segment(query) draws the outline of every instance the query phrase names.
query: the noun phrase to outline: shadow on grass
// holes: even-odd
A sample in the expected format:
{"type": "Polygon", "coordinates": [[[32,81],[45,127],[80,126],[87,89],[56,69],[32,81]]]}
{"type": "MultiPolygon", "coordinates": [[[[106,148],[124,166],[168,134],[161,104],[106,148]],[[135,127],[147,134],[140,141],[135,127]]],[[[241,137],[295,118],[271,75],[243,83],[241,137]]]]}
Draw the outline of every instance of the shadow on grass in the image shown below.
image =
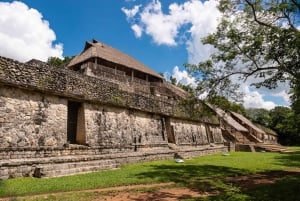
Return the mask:
{"type": "Polygon", "coordinates": [[[202,191],[211,190],[216,190],[216,188],[222,187],[222,182],[219,180],[229,176],[237,176],[247,174],[247,170],[225,167],[221,166],[205,165],[198,166],[200,165],[175,164],[177,165],[164,165],[154,166],[152,171],[146,172],[141,173],[136,176],[140,178],[151,178],[157,181],[162,182],[173,182],[179,185],[198,189],[202,191]]]}
{"type": "Polygon", "coordinates": [[[300,152],[293,152],[289,153],[283,153],[276,157],[276,160],[279,165],[283,165],[289,167],[291,167],[300,168],[300,152]]]}
{"type": "MultiPolygon", "coordinates": [[[[289,201],[300,200],[300,173],[296,172],[292,174],[288,173],[286,175],[284,171],[276,171],[261,173],[259,173],[267,176],[265,178],[275,182],[272,184],[257,184],[254,182],[246,188],[242,187],[245,181],[241,180],[240,182],[236,183],[227,180],[224,178],[233,177],[241,177],[250,173],[249,171],[241,169],[220,166],[206,165],[201,166],[197,165],[181,164],[175,165],[166,165],[154,166],[152,171],[141,173],[135,176],[143,178],[148,177],[153,178],[158,181],[165,182],[170,181],[174,182],[178,185],[187,187],[196,190],[200,193],[205,194],[215,194],[215,196],[209,196],[205,198],[191,199],[186,200],[197,200],[206,201],[217,200],[240,201],[289,201]]],[[[283,154],[280,163],[287,163],[291,166],[298,164],[289,160],[298,159],[300,156],[298,152],[296,155],[290,154],[283,154]]]]}
{"type": "Polygon", "coordinates": [[[265,185],[247,192],[253,200],[262,201],[293,201],[300,200],[300,175],[298,174],[299,175],[290,176],[286,177],[281,180],[277,181],[275,184],[271,185],[265,185]]]}
{"type": "Polygon", "coordinates": [[[282,179],[278,181],[274,184],[270,184],[261,186],[257,186],[256,188],[235,191],[224,191],[217,195],[204,198],[192,199],[198,201],[296,201],[300,200],[300,175],[295,176],[289,176],[282,179]]]}

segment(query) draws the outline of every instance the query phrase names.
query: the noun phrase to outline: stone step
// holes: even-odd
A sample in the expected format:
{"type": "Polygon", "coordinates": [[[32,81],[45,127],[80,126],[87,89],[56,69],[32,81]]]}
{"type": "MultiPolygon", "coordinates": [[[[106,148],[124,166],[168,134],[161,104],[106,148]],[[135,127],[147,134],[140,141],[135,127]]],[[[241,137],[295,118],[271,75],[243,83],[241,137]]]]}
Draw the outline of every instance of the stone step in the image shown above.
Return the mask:
{"type": "Polygon", "coordinates": [[[45,177],[61,176],[94,171],[116,168],[123,164],[150,161],[154,160],[171,159],[173,158],[175,153],[184,154],[186,158],[216,153],[220,153],[226,151],[228,148],[221,144],[217,144],[212,147],[210,146],[194,146],[184,147],[178,146],[178,151],[167,149],[169,148],[159,149],[147,149],[136,152],[129,152],[105,154],[89,155],[83,155],[61,156],[40,158],[20,159],[0,160],[0,179],[3,179],[26,176],[45,177]]]}
{"type": "Polygon", "coordinates": [[[105,161],[97,161],[89,162],[71,163],[55,164],[38,166],[34,171],[33,177],[39,177],[37,178],[44,177],[51,177],[69,175],[76,174],[82,172],[90,172],[108,169],[113,169],[118,167],[120,165],[113,160],[107,160],[105,161]]]}
{"type": "Polygon", "coordinates": [[[266,150],[264,151],[277,152],[285,152],[289,150],[285,147],[281,145],[277,144],[256,144],[258,145],[254,145],[257,147],[266,150]]]}

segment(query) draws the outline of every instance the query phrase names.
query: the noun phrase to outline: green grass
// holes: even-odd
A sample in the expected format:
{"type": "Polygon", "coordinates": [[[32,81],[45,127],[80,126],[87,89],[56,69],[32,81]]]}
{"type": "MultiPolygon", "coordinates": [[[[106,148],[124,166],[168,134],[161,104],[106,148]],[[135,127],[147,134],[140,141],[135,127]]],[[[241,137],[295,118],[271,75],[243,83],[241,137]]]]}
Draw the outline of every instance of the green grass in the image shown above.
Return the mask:
{"type": "MultiPolygon", "coordinates": [[[[291,168],[300,167],[300,152],[283,154],[277,153],[257,153],[235,152],[226,157],[221,154],[199,157],[189,160],[187,160],[183,163],[176,163],[172,160],[159,161],[127,165],[115,170],[111,170],[65,177],[49,178],[44,178],[40,179],[34,178],[19,178],[0,181],[0,197],[12,196],[29,195],[69,191],[127,185],[166,182],[174,182],[179,186],[183,186],[196,188],[200,191],[213,190],[217,190],[221,192],[220,196],[228,196],[233,200],[236,198],[230,196],[238,196],[237,200],[247,200],[252,195],[254,196],[260,193],[255,191],[241,193],[238,187],[234,186],[223,181],[224,177],[229,176],[233,176],[249,174],[274,170],[281,170],[291,168]]],[[[300,178],[296,177],[287,182],[298,183],[300,178]]],[[[218,200],[218,197],[213,197],[212,200],[218,200]]],[[[220,200],[227,200],[221,197],[220,200]]]]}

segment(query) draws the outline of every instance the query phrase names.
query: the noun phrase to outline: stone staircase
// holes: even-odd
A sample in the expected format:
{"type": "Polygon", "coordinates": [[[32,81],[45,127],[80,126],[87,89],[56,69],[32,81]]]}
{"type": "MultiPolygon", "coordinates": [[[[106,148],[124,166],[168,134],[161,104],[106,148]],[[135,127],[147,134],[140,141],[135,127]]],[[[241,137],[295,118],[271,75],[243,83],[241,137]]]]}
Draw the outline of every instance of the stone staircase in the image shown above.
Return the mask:
{"type": "Polygon", "coordinates": [[[255,149],[258,150],[270,152],[282,152],[286,153],[287,152],[292,152],[285,147],[279,144],[270,144],[258,143],[254,145],[255,149]]]}
{"type": "Polygon", "coordinates": [[[228,151],[228,147],[227,147],[222,144],[217,144],[211,143],[206,145],[194,146],[190,146],[178,145],[170,143],[168,143],[169,148],[172,150],[174,150],[174,155],[175,159],[177,155],[178,158],[186,159],[191,158],[197,156],[209,155],[211,154],[220,153],[228,151]]]}
{"type": "Polygon", "coordinates": [[[51,177],[69,175],[87,172],[99,171],[100,170],[117,168],[124,164],[156,160],[169,159],[173,157],[175,151],[168,149],[155,149],[157,150],[152,150],[128,153],[101,154],[91,155],[73,155],[36,158],[18,159],[14,159],[0,160],[0,179],[4,179],[17,177],[32,176],[40,178],[41,177],[51,177]]]}
{"type": "MultiPolygon", "coordinates": [[[[81,173],[117,168],[124,164],[142,162],[157,160],[170,159],[174,158],[175,153],[186,158],[188,158],[227,151],[227,147],[222,144],[215,144],[196,146],[179,146],[169,144],[169,147],[162,147],[147,149],[141,149],[136,152],[99,153],[91,152],[94,150],[88,150],[82,154],[77,153],[73,155],[62,155],[58,154],[56,155],[48,153],[50,155],[45,154],[34,157],[26,158],[19,157],[17,158],[9,158],[0,160],[0,180],[17,177],[52,177],[70,175],[81,173]]],[[[56,150],[52,152],[58,153],[56,150]]]]}
{"type": "Polygon", "coordinates": [[[281,152],[283,153],[292,152],[289,150],[285,147],[279,144],[271,144],[259,143],[241,144],[237,143],[236,146],[236,151],[256,152],[281,152]]]}

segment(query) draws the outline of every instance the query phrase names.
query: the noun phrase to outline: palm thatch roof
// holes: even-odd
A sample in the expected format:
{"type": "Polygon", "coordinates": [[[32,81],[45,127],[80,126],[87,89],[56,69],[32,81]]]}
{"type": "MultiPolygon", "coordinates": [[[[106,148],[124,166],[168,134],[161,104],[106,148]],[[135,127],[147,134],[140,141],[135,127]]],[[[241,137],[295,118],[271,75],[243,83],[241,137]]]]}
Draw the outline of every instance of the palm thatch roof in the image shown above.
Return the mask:
{"type": "Polygon", "coordinates": [[[67,67],[70,67],[76,65],[85,61],[91,58],[100,58],[110,62],[125,66],[131,69],[132,69],[146,73],[159,78],[163,79],[163,77],[148,67],[132,57],[116,49],[96,40],[91,41],[93,42],[86,42],[83,52],[78,55],[73,59],[71,61],[68,65],[67,67]]]}
{"type": "Polygon", "coordinates": [[[234,112],[231,112],[231,114],[242,122],[247,125],[253,129],[257,132],[263,134],[265,134],[265,132],[252,123],[252,122],[242,115],[234,112]]]}
{"type": "Polygon", "coordinates": [[[215,111],[219,118],[220,118],[228,124],[234,128],[238,131],[244,132],[248,132],[249,131],[235,120],[227,113],[223,110],[212,105],[208,103],[205,103],[214,111],[215,111]]]}

